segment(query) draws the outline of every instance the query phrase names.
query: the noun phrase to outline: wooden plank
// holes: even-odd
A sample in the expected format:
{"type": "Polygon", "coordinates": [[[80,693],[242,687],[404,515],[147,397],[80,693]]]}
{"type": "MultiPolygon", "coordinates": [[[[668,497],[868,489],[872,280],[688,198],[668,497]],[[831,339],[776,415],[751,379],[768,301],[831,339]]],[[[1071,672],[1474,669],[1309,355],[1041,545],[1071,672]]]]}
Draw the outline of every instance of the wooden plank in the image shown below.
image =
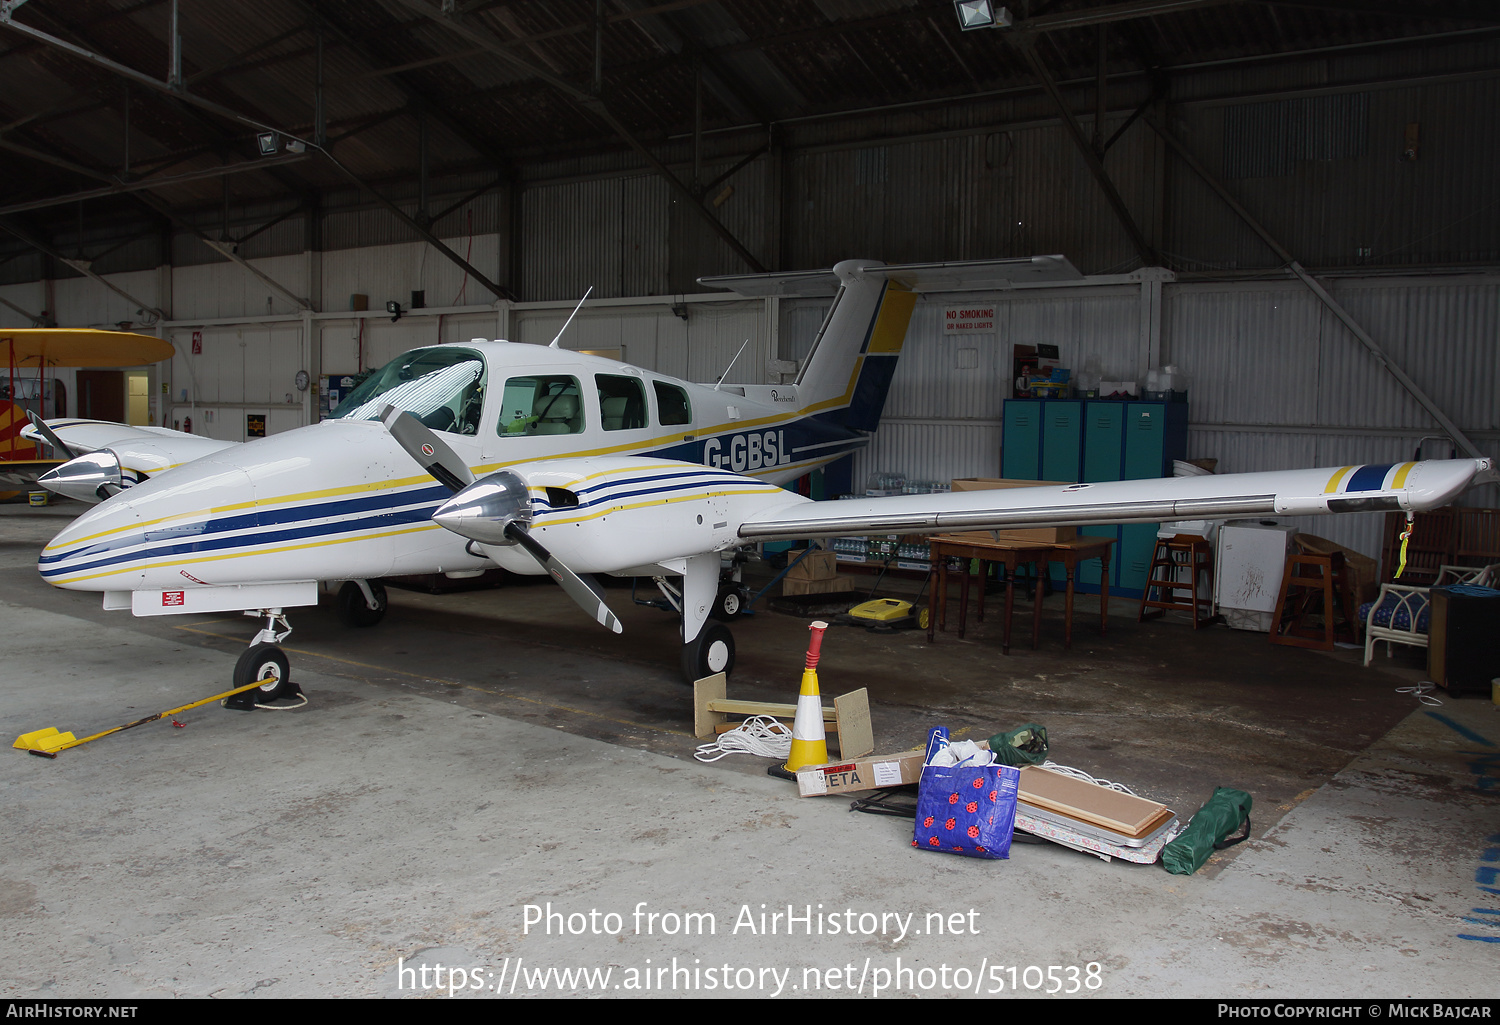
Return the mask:
{"type": "MultiPolygon", "coordinates": [[[[712,699],[705,705],[710,712],[749,716],[754,715],[769,715],[777,717],[795,717],[797,705],[793,704],[762,702],[728,699],[712,699]]],[[[836,721],[836,709],[832,707],[822,706],[823,718],[825,722],[836,721]]]]}
{"type": "Polygon", "coordinates": [[[1018,799],[1023,802],[1096,825],[1133,838],[1144,836],[1164,821],[1163,814],[1169,812],[1165,805],[1116,791],[1034,766],[1022,767],[1018,799]]]}
{"type": "Polygon", "coordinates": [[[695,737],[704,738],[713,735],[715,726],[725,721],[726,715],[711,711],[708,706],[712,701],[725,699],[727,689],[727,676],[723,672],[695,681],[693,686],[694,694],[694,717],[695,737]]]}
{"type": "Polygon", "coordinates": [[[837,712],[837,733],[840,757],[845,759],[861,757],[874,752],[873,731],[869,708],[867,687],[835,697],[835,708],[837,712]]]}

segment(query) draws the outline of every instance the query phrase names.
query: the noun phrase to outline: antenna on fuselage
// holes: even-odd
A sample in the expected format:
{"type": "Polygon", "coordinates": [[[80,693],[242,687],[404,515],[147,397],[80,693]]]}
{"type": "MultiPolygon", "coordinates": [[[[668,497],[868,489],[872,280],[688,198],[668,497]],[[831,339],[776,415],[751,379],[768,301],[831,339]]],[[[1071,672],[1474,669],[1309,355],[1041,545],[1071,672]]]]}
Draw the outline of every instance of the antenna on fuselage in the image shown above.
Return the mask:
{"type": "Polygon", "coordinates": [[[718,379],[713,390],[719,390],[723,380],[728,375],[735,363],[743,352],[745,347],[748,346],[750,339],[747,338],[726,369],[718,379]]]}
{"type": "Polygon", "coordinates": [[[567,319],[557,335],[549,345],[550,348],[558,348],[560,339],[573,319],[582,307],[591,293],[592,287],[590,285],[584,296],[567,319]]]}

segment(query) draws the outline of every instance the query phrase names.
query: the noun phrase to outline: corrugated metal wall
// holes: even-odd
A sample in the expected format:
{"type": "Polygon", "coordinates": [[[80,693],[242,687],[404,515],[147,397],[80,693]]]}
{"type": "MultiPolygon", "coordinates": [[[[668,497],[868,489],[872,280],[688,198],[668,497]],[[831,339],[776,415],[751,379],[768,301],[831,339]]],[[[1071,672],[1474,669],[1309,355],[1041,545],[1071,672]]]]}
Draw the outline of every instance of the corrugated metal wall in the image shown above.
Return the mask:
{"type": "MultiPolygon", "coordinates": [[[[1345,327],[1300,283],[1170,284],[1164,290],[1167,359],[1192,375],[1190,456],[1217,458],[1219,472],[1247,472],[1290,467],[1397,461],[1412,458],[1423,436],[1440,433],[1428,414],[1376,362],[1345,327]]],[[[1495,340],[1500,337],[1500,277],[1456,276],[1451,278],[1346,280],[1333,282],[1332,294],[1486,454],[1500,456],[1500,361],[1495,340]]],[[[1373,555],[1379,555],[1380,516],[1355,515],[1297,521],[1300,527],[1373,555]]],[[[1500,496],[1493,486],[1472,491],[1463,504],[1493,505],[1500,496]]],[[[1449,455],[1448,447],[1430,441],[1423,453],[1429,457],[1449,455]]]]}

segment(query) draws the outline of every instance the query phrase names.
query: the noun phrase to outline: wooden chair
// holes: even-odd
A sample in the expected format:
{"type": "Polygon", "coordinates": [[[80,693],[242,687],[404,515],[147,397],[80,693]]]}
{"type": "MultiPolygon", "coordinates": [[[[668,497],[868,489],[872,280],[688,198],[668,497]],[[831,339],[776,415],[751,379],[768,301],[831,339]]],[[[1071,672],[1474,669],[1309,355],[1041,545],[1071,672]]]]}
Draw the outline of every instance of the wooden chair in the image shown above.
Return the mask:
{"type": "Polygon", "coordinates": [[[1212,545],[1200,535],[1179,534],[1170,539],[1157,538],[1138,615],[1138,622],[1164,615],[1166,609],[1191,612],[1194,630],[1213,617],[1213,564],[1212,545]],[[1207,579],[1200,597],[1199,575],[1206,575],[1207,579]],[[1185,572],[1188,580],[1184,583],[1179,575],[1185,572]],[[1189,592],[1180,598],[1177,591],[1189,592]]]}
{"type": "Polygon", "coordinates": [[[1332,651],[1338,639],[1357,643],[1359,627],[1343,553],[1336,551],[1324,554],[1292,554],[1287,557],[1277,608],[1277,614],[1270,633],[1272,643],[1332,651]]]}

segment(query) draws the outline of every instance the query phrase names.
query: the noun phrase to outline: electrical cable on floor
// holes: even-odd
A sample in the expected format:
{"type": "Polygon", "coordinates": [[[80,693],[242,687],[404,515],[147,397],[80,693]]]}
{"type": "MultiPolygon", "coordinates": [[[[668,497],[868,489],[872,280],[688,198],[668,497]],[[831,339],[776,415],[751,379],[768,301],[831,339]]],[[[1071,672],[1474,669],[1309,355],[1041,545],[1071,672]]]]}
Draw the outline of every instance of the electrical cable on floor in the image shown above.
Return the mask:
{"type": "Polygon", "coordinates": [[[790,755],[792,732],[771,716],[755,716],[746,720],[739,726],[719,736],[716,742],[699,746],[694,757],[703,762],[714,762],[729,754],[744,753],[762,757],[786,758],[790,755]]]}
{"type": "Polygon", "coordinates": [[[1436,685],[1431,681],[1422,681],[1413,686],[1395,688],[1395,692],[1399,694],[1412,694],[1421,704],[1433,706],[1440,706],[1444,703],[1429,693],[1436,685]]]}
{"type": "Polygon", "coordinates": [[[1049,760],[1043,763],[1040,767],[1059,774],[1091,783],[1130,796],[1137,796],[1134,791],[1125,785],[1094,777],[1082,770],[1057,764],[1049,760]]]}

